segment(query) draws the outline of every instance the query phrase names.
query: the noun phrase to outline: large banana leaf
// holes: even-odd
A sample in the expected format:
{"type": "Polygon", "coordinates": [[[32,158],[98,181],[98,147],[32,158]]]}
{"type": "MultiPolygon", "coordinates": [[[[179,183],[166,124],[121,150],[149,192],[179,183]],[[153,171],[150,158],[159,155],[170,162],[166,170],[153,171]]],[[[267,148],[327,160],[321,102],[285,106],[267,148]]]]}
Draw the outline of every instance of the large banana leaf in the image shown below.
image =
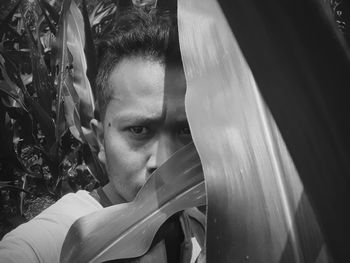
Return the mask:
{"type": "Polygon", "coordinates": [[[318,1],[238,0],[179,0],[178,20],[181,50],[188,87],[186,101],[186,108],[195,144],[201,157],[207,187],[208,203],[207,226],[207,262],[334,262],[348,262],[350,216],[348,210],[350,197],[349,178],[349,104],[346,94],[350,81],[349,75],[350,69],[349,57],[344,44],[318,1]],[[277,122],[277,126],[261,95],[260,90],[265,97],[277,122]],[[258,89],[241,49],[246,57],[261,90],[258,89]],[[231,27],[236,35],[238,43],[232,33],[231,27]]]}
{"type": "Polygon", "coordinates": [[[205,190],[201,165],[193,142],[178,151],[166,162],[152,174],[140,191],[133,202],[112,206],[79,219],[73,224],[68,233],[63,245],[60,262],[101,262],[114,259],[128,258],[132,258],[140,256],[147,252],[158,229],[165,220],[175,213],[184,209],[205,204],[205,190]]]}
{"type": "Polygon", "coordinates": [[[324,234],[326,242],[335,262],[348,262],[348,253],[350,246],[350,214],[347,208],[350,207],[350,127],[349,123],[350,111],[349,97],[350,69],[350,53],[345,41],[335,25],[333,16],[329,16],[320,1],[277,1],[273,0],[261,1],[256,0],[242,1],[219,1],[226,16],[258,83],[262,94],[273,115],[290,152],[306,191],[315,210],[324,234]],[[252,44],[259,42],[259,46],[252,44]]]}

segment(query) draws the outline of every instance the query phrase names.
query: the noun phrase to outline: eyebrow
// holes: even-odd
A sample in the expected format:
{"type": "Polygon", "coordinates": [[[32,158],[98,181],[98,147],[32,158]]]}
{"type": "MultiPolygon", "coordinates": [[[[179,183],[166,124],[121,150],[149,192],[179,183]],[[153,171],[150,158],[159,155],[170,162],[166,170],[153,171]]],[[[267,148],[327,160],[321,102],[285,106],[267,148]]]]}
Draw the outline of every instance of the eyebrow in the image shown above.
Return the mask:
{"type": "MultiPolygon", "coordinates": [[[[163,113],[162,115],[146,116],[141,114],[135,113],[131,113],[129,114],[122,114],[122,115],[115,118],[114,117],[113,123],[122,124],[122,125],[133,124],[138,124],[149,125],[159,123],[165,121],[166,116],[163,113]]],[[[180,118],[175,120],[176,125],[184,126],[188,125],[188,121],[187,118],[180,118]]]]}
{"type": "Polygon", "coordinates": [[[165,117],[164,114],[160,115],[149,116],[149,115],[146,116],[142,114],[132,113],[128,114],[122,114],[122,115],[115,118],[114,118],[113,122],[117,121],[115,122],[126,124],[131,123],[150,124],[155,123],[163,121],[165,117]]]}

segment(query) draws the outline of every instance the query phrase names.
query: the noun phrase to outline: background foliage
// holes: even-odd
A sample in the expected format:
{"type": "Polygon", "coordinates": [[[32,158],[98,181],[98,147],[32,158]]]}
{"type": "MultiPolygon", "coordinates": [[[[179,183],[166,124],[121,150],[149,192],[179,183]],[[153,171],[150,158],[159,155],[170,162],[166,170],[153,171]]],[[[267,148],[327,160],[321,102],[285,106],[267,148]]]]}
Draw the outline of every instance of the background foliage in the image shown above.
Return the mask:
{"type": "Polygon", "coordinates": [[[0,237],[11,229],[31,218],[66,193],[82,189],[91,190],[106,182],[106,177],[96,157],[96,146],[88,123],[95,113],[93,80],[96,73],[96,60],[93,41],[107,28],[109,19],[115,14],[119,1],[90,1],[87,5],[84,0],[78,3],[68,0],[47,1],[43,0],[10,0],[1,3],[0,48],[0,161],[0,237]]]}
{"type": "MultiPolygon", "coordinates": [[[[96,73],[96,59],[93,39],[97,39],[108,27],[108,22],[120,9],[133,3],[140,5],[152,1],[106,0],[102,1],[94,0],[13,0],[3,0],[0,5],[0,159],[0,238],[7,232],[22,223],[30,219],[58,199],[65,193],[85,189],[89,191],[106,183],[106,176],[96,157],[96,147],[94,139],[89,128],[89,121],[98,111],[94,104],[94,77],[96,73]]],[[[348,7],[346,1],[336,0],[323,0],[330,9],[340,30],[349,44],[350,39],[348,7]]]]}

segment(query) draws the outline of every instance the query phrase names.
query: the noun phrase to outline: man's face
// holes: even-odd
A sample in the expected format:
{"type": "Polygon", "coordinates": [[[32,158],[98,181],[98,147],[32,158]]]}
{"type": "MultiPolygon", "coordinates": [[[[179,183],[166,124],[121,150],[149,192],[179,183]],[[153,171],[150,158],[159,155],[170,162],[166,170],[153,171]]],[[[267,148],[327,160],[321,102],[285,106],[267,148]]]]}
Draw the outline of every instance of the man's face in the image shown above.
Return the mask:
{"type": "Polygon", "coordinates": [[[101,160],[105,163],[110,181],[119,195],[127,201],[131,201],[153,171],[157,168],[177,150],[191,141],[191,137],[184,108],[185,82],[183,72],[180,67],[167,68],[161,63],[140,57],[124,58],[112,72],[109,79],[109,84],[113,92],[112,98],[107,106],[104,120],[102,124],[103,129],[102,150],[99,155],[101,160]]]}

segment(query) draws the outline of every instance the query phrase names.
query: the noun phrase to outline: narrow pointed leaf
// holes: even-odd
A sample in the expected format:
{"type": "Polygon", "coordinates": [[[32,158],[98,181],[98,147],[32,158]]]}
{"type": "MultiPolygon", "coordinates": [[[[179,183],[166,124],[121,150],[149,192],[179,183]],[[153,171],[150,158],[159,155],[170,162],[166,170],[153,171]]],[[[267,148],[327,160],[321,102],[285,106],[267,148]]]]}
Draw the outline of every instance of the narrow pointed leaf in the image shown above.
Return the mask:
{"type": "Polygon", "coordinates": [[[150,247],[154,236],[161,225],[168,218],[177,212],[188,208],[205,204],[205,190],[203,176],[200,161],[193,143],[191,143],[178,151],[166,162],[152,174],[140,191],[133,202],[112,206],[81,218],[74,223],[70,229],[67,235],[62,249],[60,262],[101,262],[114,259],[129,258],[140,256],[146,253],[150,247]]]}
{"type": "Polygon", "coordinates": [[[57,78],[58,78],[57,92],[56,103],[56,127],[55,131],[56,139],[59,140],[63,134],[65,130],[63,127],[62,122],[64,120],[63,113],[64,115],[63,106],[63,91],[64,83],[66,76],[68,72],[69,65],[67,43],[67,21],[66,17],[67,15],[67,11],[70,6],[71,0],[64,0],[63,2],[61,14],[59,21],[59,26],[58,33],[55,44],[54,52],[57,59],[59,70],[57,78]]]}
{"type": "Polygon", "coordinates": [[[97,73],[97,63],[95,47],[93,40],[90,22],[86,5],[86,1],[84,0],[82,2],[82,13],[84,21],[85,41],[85,49],[84,49],[87,62],[87,69],[86,74],[90,82],[93,95],[94,96],[96,97],[94,85],[95,81],[95,77],[97,73]]]}
{"type": "Polygon", "coordinates": [[[74,0],[72,0],[69,10],[67,10],[67,46],[73,58],[73,80],[74,78],[73,84],[76,91],[79,97],[80,101],[80,106],[79,111],[81,122],[84,127],[89,127],[89,122],[94,115],[95,106],[94,105],[94,99],[89,79],[87,77],[87,62],[84,51],[85,47],[85,42],[84,21],[81,13],[74,0]]]}
{"type": "Polygon", "coordinates": [[[51,115],[52,102],[51,91],[53,90],[46,65],[43,58],[43,49],[41,45],[39,32],[38,29],[39,25],[36,25],[37,29],[37,41],[34,37],[30,29],[26,20],[25,16],[23,15],[27,37],[29,44],[31,52],[31,59],[33,79],[33,84],[35,89],[37,93],[38,99],[41,106],[46,112],[49,115],[51,115]]]}
{"type": "Polygon", "coordinates": [[[63,89],[64,109],[65,119],[69,129],[71,133],[74,137],[82,142],[86,141],[85,140],[85,137],[81,125],[80,117],[79,112],[79,108],[80,102],[79,97],[73,85],[73,79],[70,73],[68,73],[64,81],[63,89]]]}

